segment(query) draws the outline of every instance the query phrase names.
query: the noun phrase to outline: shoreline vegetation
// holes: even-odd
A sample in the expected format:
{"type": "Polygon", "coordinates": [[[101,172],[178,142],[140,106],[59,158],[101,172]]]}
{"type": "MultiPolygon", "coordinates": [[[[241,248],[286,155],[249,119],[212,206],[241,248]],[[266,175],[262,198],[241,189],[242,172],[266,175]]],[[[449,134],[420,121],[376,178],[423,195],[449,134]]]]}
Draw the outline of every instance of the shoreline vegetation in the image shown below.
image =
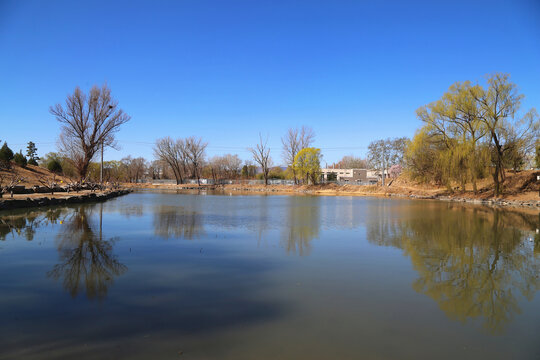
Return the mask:
{"type": "Polygon", "coordinates": [[[350,196],[373,196],[394,197],[425,200],[434,200],[456,202],[495,206],[507,206],[534,209],[540,209],[540,198],[538,186],[535,180],[540,171],[523,171],[508,175],[508,188],[504,195],[494,196],[492,185],[488,179],[485,184],[479,183],[480,187],[476,193],[472,190],[460,191],[448,191],[445,187],[424,185],[402,179],[397,179],[388,186],[369,185],[365,186],[328,184],[310,185],[261,185],[239,184],[215,185],[182,184],[178,185],[168,184],[155,184],[147,183],[139,184],[127,183],[122,186],[132,189],[183,190],[214,190],[230,192],[256,192],[292,195],[350,196]]]}

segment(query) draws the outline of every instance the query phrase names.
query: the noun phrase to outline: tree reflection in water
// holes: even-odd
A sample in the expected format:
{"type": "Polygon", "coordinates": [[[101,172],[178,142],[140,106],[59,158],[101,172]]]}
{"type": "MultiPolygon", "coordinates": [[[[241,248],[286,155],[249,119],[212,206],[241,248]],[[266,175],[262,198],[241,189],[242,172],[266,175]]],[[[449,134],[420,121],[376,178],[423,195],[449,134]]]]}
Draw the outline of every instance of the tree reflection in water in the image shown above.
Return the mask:
{"type": "Polygon", "coordinates": [[[104,240],[102,234],[102,203],[99,207],[99,229],[89,221],[96,207],[89,208],[81,206],[73,210],[64,220],[58,236],[58,249],[61,263],[55,265],[52,270],[48,272],[48,276],[57,280],[62,279],[64,288],[74,297],[84,290],[88,299],[104,299],[114,278],[126,272],[128,268],[119,262],[113,252],[113,245],[116,239],[104,240]]]}
{"type": "Polygon", "coordinates": [[[23,236],[29,241],[33,241],[37,228],[51,224],[55,224],[62,220],[66,215],[68,208],[55,208],[42,211],[17,212],[13,214],[0,217],[0,240],[6,240],[6,237],[11,234],[16,234],[19,236],[23,236]]]}
{"type": "Polygon", "coordinates": [[[320,228],[320,197],[315,197],[291,196],[287,198],[289,203],[287,207],[288,213],[286,225],[284,228],[284,233],[282,237],[287,253],[292,253],[300,255],[309,255],[311,248],[310,241],[319,236],[320,228]]]}
{"type": "Polygon", "coordinates": [[[202,236],[204,232],[201,215],[196,211],[187,210],[180,206],[174,206],[160,205],[162,206],[157,206],[154,212],[154,231],[156,235],[166,239],[171,238],[176,238],[193,239],[202,236]]]}
{"type": "Polygon", "coordinates": [[[412,285],[416,291],[427,295],[436,301],[448,317],[464,322],[470,319],[480,319],[485,329],[493,334],[503,332],[505,327],[520,310],[518,303],[519,293],[530,301],[540,286],[538,275],[540,270],[540,259],[535,251],[533,242],[525,240],[528,231],[533,231],[539,226],[537,215],[529,215],[488,208],[473,208],[451,205],[444,207],[439,204],[424,204],[417,212],[411,212],[409,208],[403,208],[403,213],[395,214],[395,208],[374,207],[369,213],[375,215],[368,223],[367,235],[369,241],[375,244],[400,248],[410,257],[414,268],[420,276],[412,285]]]}

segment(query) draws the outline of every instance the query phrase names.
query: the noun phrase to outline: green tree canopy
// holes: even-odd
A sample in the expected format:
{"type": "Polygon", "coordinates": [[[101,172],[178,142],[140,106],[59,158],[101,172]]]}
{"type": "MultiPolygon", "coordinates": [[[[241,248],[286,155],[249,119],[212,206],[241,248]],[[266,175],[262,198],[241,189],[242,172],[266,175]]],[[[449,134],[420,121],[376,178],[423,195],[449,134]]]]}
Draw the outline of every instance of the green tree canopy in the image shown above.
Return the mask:
{"type": "Polygon", "coordinates": [[[18,165],[22,167],[26,167],[27,163],[27,159],[26,158],[22,153],[22,150],[14,155],[14,162],[18,165]]]}
{"type": "Polygon", "coordinates": [[[31,141],[29,141],[27,147],[26,158],[27,156],[28,162],[29,164],[37,166],[38,165],[37,160],[38,162],[39,158],[37,155],[37,148],[35,144],[31,141]]]}
{"type": "Polygon", "coordinates": [[[6,142],[5,141],[3,145],[0,149],[0,166],[4,167],[5,168],[10,168],[10,161],[13,160],[14,156],[13,152],[8,146],[6,142]]]}
{"type": "Polygon", "coordinates": [[[47,164],[47,169],[52,172],[57,173],[61,173],[62,171],[62,166],[60,160],[55,158],[52,158],[47,164]]]}
{"type": "Polygon", "coordinates": [[[295,172],[302,176],[308,184],[310,181],[312,184],[316,184],[320,173],[320,162],[322,157],[320,149],[314,148],[303,148],[296,156],[293,165],[295,172]]]}

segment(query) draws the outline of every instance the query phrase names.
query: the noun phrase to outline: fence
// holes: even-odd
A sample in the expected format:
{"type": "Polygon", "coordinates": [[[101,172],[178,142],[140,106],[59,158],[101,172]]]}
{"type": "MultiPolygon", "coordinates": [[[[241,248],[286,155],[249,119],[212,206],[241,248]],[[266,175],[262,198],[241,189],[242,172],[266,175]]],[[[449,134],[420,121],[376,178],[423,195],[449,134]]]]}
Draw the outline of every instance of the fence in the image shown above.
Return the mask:
{"type": "MultiPolygon", "coordinates": [[[[265,184],[264,180],[255,180],[229,179],[217,180],[204,178],[200,180],[201,185],[225,185],[229,184],[250,185],[263,185],[265,184]]],[[[166,185],[175,185],[178,183],[173,179],[139,179],[139,183],[161,184],[166,185]]],[[[377,184],[372,182],[359,182],[337,181],[325,181],[326,184],[349,185],[364,186],[377,184]]],[[[285,185],[290,186],[294,185],[294,180],[270,179],[268,181],[268,185],[285,185]]],[[[197,179],[186,179],[180,183],[183,184],[197,184],[197,179]]]]}
{"type": "Polygon", "coordinates": [[[370,181],[357,181],[353,182],[345,181],[324,181],[321,183],[328,184],[347,185],[359,186],[363,186],[376,185],[377,183],[378,182],[370,181]]]}

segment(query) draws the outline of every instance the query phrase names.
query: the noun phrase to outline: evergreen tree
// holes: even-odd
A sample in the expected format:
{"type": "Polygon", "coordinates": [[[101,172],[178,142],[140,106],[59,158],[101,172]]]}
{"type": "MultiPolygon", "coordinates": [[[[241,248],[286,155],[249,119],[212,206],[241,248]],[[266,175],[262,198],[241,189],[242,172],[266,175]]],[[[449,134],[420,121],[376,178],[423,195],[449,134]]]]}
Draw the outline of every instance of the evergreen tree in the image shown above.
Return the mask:
{"type": "Polygon", "coordinates": [[[0,166],[4,167],[5,168],[10,168],[10,161],[13,160],[14,156],[13,152],[8,146],[6,142],[5,141],[3,145],[0,149],[0,166]]]}
{"type": "Polygon", "coordinates": [[[61,173],[62,171],[62,166],[60,161],[56,158],[52,158],[47,164],[47,169],[52,172],[57,173],[61,173]]]}
{"type": "Polygon", "coordinates": [[[37,155],[37,148],[35,144],[32,141],[28,142],[28,143],[26,155],[28,159],[28,164],[34,165],[36,166],[39,164],[36,162],[40,159],[37,155]]]}
{"type": "Polygon", "coordinates": [[[27,159],[26,158],[22,153],[22,150],[14,155],[14,162],[18,165],[22,167],[26,167],[27,163],[27,159]]]}

